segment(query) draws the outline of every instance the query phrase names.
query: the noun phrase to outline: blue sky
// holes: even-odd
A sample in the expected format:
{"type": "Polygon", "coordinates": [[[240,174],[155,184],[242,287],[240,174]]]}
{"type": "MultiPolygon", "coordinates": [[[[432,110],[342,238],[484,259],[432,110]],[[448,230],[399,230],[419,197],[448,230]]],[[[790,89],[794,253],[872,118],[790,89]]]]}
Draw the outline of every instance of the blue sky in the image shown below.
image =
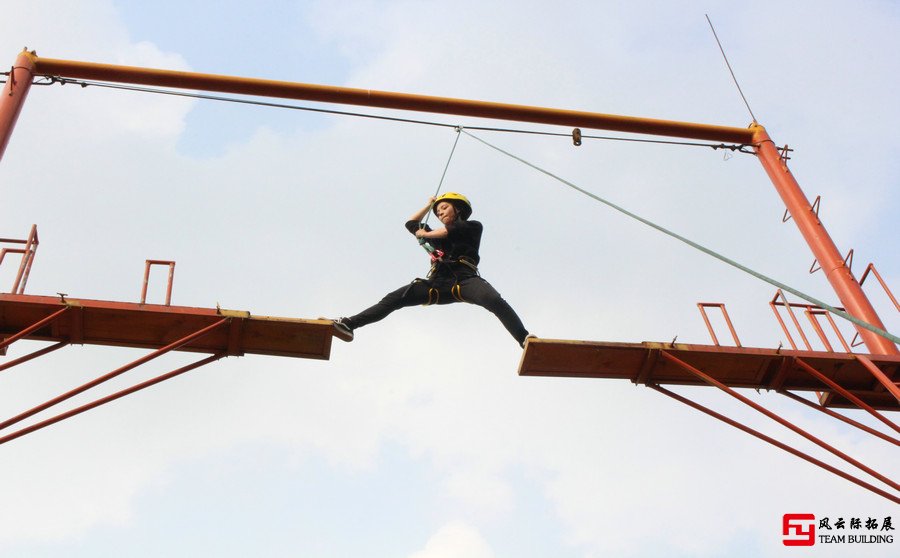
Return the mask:
{"type": "MultiPolygon", "coordinates": [[[[0,447],[0,553],[4,556],[398,556],[412,558],[534,556],[787,556],[779,534],[783,513],[885,517],[897,506],[642,387],[626,383],[516,377],[521,351],[492,316],[476,307],[411,308],[359,331],[353,344],[336,343],[329,362],[250,356],[220,362],[0,447]]],[[[900,170],[896,161],[898,9],[892,2],[760,2],[744,6],[707,2],[574,2],[562,9],[535,2],[312,2],[38,2],[10,5],[0,24],[0,45],[11,63],[25,44],[41,56],[446,96],[739,126],[750,122],[703,17],[711,16],[756,115],[777,142],[795,148],[791,168],[810,198],[822,194],[821,214],[840,250],[854,248],[857,274],[871,260],[895,287],[900,268],[896,247],[900,170]]],[[[33,88],[0,168],[0,237],[19,237],[37,222],[42,241],[27,292],[136,302],[145,259],[176,259],[174,304],[304,318],[353,314],[427,270],[425,258],[401,225],[434,192],[454,139],[452,130],[146,94],[55,86],[33,88]]],[[[774,289],[644,228],[463,136],[444,186],[468,194],[485,229],[481,269],[537,335],[561,340],[710,342],[695,305],[699,301],[724,301],[745,346],[770,347],[786,342],[767,306],[774,289]]],[[[705,149],[593,141],[575,149],[568,140],[487,133],[483,137],[625,207],[815,296],[836,302],[822,274],[807,274],[812,257],[754,157],[705,149]]],[[[138,351],[84,346],[68,348],[0,375],[0,415],[5,417],[139,357],[138,351]]],[[[894,451],[772,394],[746,394],[889,475],[898,476],[894,451]]],[[[682,392],[833,463],[832,459],[720,394],[698,388],[682,392]]],[[[192,361],[191,356],[173,355],[115,381],[109,391],[192,361]]],[[[890,331],[900,331],[900,321],[885,296],[866,284],[890,331]]],[[[892,556],[897,545],[853,548],[859,556],[892,556]]],[[[400,114],[466,125],[499,124],[482,120],[400,114]]],[[[847,549],[819,546],[810,555],[842,556],[847,549]]],[[[38,344],[18,343],[5,359],[31,352],[38,344]]],[[[150,298],[162,296],[163,275],[156,275],[150,298]]],[[[4,264],[0,288],[14,278],[4,264]]]]}

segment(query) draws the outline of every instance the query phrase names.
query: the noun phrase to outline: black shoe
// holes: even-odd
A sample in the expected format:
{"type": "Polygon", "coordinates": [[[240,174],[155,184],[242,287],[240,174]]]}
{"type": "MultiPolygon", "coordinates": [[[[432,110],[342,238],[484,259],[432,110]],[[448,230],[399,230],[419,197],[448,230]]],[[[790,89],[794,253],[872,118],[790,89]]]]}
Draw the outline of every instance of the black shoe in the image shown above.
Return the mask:
{"type": "Polygon", "coordinates": [[[344,336],[352,340],[354,336],[353,330],[347,322],[347,318],[340,318],[336,320],[332,320],[335,328],[344,336]]]}

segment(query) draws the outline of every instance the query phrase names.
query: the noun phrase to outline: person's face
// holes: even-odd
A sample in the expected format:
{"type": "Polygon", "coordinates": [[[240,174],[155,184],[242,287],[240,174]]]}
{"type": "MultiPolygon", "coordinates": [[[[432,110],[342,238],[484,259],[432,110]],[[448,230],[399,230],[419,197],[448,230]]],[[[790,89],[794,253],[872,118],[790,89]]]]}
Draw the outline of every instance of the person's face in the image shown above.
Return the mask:
{"type": "Polygon", "coordinates": [[[457,217],[457,211],[451,202],[443,201],[436,206],[436,213],[439,220],[446,225],[453,223],[457,217]]]}

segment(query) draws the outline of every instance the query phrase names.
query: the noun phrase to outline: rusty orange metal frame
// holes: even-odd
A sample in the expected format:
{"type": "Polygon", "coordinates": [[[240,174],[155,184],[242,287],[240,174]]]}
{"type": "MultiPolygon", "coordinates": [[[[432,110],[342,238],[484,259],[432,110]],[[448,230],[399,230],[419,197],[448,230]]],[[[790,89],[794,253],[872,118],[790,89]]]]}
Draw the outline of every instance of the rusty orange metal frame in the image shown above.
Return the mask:
{"type": "Polygon", "coordinates": [[[796,351],[798,348],[793,338],[781,317],[777,309],[779,305],[784,306],[787,310],[804,343],[807,350],[811,351],[812,349],[803,329],[792,309],[792,304],[788,302],[782,290],[778,289],[775,295],[769,304],[775,315],[792,348],[796,351]],[[776,302],[780,296],[782,303],[776,302]]]}
{"type": "Polygon", "coordinates": [[[862,286],[870,272],[874,275],[879,283],[898,311],[900,311],[900,304],[884,280],[875,268],[874,263],[869,263],[859,281],[860,286],[862,286]]]}
{"type": "Polygon", "coordinates": [[[0,160],[2,158],[11,136],[13,129],[21,111],[35,75],[34,60],[37,54],[24,50],[18,56],[10,72],[9,78],[6,83],[0,96],[0,160]]]}
{"type": "Polygon", "coordinates": [[[346,341],[351,339],[335,329],[331,320],[310,320],[251,315],[248,311],[132,303],[31,295],[0,294],[0,340],[6,335],[11,336],[0,341],[0,349],[20,339],[154,349],[164,346],[189,333],[211,324],[225,317],[232,318],[231,326],[184,346],[183,351],[211,353],[225,352],[231,356],[254,354],[327,360],[330,356],[333,336],[337,336],[346,341]]]}
{"type": "MultiPolygon", "coordinates": [[[[7,362],[0,365],[0,371],[2,371],[15,366],[44,355],[69,345],[69,341],[62,341],[43,348],[24,356],[7,362]]],[[[3,351],[6,347],[4,346],[0,351],[0,355],[4,354],[3,351]]]]}
{"type": "MultiPolygon", "coordinates": [[[[900,439],[895,438],[834,411],[820,404],[817,404],[787,390],[782,390],[779,393],[831,417],[851,425],[874,436],[878,437],[896,446],[900,446],[900,439]]],[[[896,430],[896,425],[890,422],[889,426],[896,430]]],[[[872,410],[872,412],[877,413],[877,411],[872,410]]]]}
{"type": "MultiPolygon", "coordinates": [[[[306,100],[445,114],[591,128],[624,132],[752,144],[756,154],[842,303],[851,315],[883,330],[884,325],[849,269],[788,167],[786,159],[763,127],[755,123],[748,128],[731,127],[530,106],[280,81],[42,58],[26,50],[19,55],[0,102],[0,158],[34,76],[57,76],[157,86],[306,100]]],[[[900,354],[894,343],[866,329],[857,328],[868,349],[875,354],[900,354]]]]}
{"type": "Polygon", "coordinates": [[[830,313],[823,309],[810,306],[805,311],[805,313],[812,324],[816,332],[826,349],[833,352],[834,350],[824,330],[816,317],[824,315],[824,316],[831,326],[846,353],[852,353],[851,348],[844,337],[830,313]]]}
{"type": "MultiPolygon", "coordinates": [[[[883,330],[885,326],[850,270],[821,221],[771,139],[764,128],[755,124],[750,127],[755,130],[753,145],[758,157],[769,177],[788,209],[796,224],[841,302],[849,314],[883,330]]],[[[872,354],[885,354],[898,355],[900,351],[893,342],[866,329],[856,328],[872,354]]]]}
{"type": "MultiPolygon", "coordinates": [[[[797,357],[793,360],[798,368],[804,370],[843,397],[899,433],[900,433],[900,427],[882,415],[870,405],[858,397],[830,378],[826,376],[801,358],[797,357]]],[[[866,359],[868,363],[861,361],[859,362],[868,368],[868,365],[874,366],[875,365],[866,359]]],[[[824,397],[819,397],[824,407],[827,403],[828,399],[824,397]]],[[[878,374],[884,375],[878,370],[878,374]]]]}
{"type": "Polygon", "coordinates": [[[900,503],[900,498],[759,432],[666,389],[660,385],[710,385],[716,387],[898,491],[900,484],[867,466],[737,392],[734,387],[774,390],[799,400],[792,390],[817,391],[826,388],[832,389],[820,397],[821,404],[804,403],[898,446],[900,440],[837,414],[828,407],[859,407],[898,433],[900,428],[877,410],[900,410],[900,395],[895,394],[886,369],[894,376],[900,368],[900,356],[880,355],[870,357],[843,353],[659,343],[607,343],[537,339],[529,339],[519,367],[519,375],[534,376],[628,379],[637,384],[643,384],[738,428],[891,500],[900,503]]]}
{"type": "MultiPolygon", "coordinates": [[[[660,356],[694,375],[704,382],[721,390],[750,407],[782,425],[843,460],[890,486],[900,493],[900,484],[881,474],[808,432],[737,392],[704,372],[673,355],[668,351],[660,351],[660,356]]],[[[900,499],[896,499],[899,504],[900,499]]]]}
{"type": "Polygon", "coordinates": [[[720,344],[709,319],[705,309],[709,307],[716,307],[720,309],[728,328],[737,347],[742,347],[737,335],[737,334],[728,314],[724,303],[717,303],[699,302],[697,304],[709,333],[715,345],[720,347],[720,344]]]}
{"type": "Polygon", "coordinates": [[[870,491],[896,503],[900,503],[900,498],[884,490],[803,452],[741,423],[725,416],[702,405],[658,385],[647,385],[652,389],[663,394],[756,437],[785,451],[805,460],[870,491]]]}
{"type": "Polygon", "coordinates": [[[39,241],[36,225],[33,225],[26,239],[10,239],[0,238],[0,244],[4,243],[13,244],[25,244],[24,248],[4,248],[0,249],[0,266],[8,253],[22,254],[20,265],[10,293],[23,294],[36,253],[39,241]]]}
{"type": "MultiPolygon", "coordinates": [[[[693,376],[659,358],[660,351],[667,351],[697,368],[714,371],[715,379],[730,387],[773,390],[820,391],[827,386],[800,366],[798,359],[811,366],[875,409],[900,412],[900,401],[859,359],[860,355],[837,352],[808,351],[653,342],[631,343],[580,341],[534,338],[528,340],[519,365],[519,376],[573,377],[629,380],[637,384],[706,385],[693,376]]],[[[868,358],[884,378],[896,377],[900,367],[900,355],[870,355],[868,358]]],[[[856,408],[853,401],[832,392],[824,406],[856,408]]]]}
{"type": "Polygon", "coordinates": [[[174,270],[176,262],[172,261],[158,260],[146,260],[145,265],[145,270],[140,303],[145,304],[148,287],[151,265],[167,265],[169,269],[168,272],[168,276],[165,305],[168,306],[171,304],[171,297],[173,285],[174,270]]]}
{"type": "Polygon", "coordinates": [[[626,132],[740,143],[750,143],[754,133],[745,128],[701,124],[569,110],[442,97],[240,77],[41,58],[33,55],[34,74],[108,81],[162,87],[168,87],[364,106],[548,124],[585,127],[626,132]]]}
{"type": "Polygon", "coordinates": [[[58,396],[42,404],[32,408],[0,423],[0,431],[10,426],[19,422],[101,384],[156,358],[167,353],[180,348],[198,339],[227,324],[231,318],[222,318],[212,324],[191,333],[128,364],[58,396]]]}
{"type": "MultiPolygon", "coordinates": [[[[8,434],[0,436],[0,445],[84,412],[164,381],[225,357],[225,353],[218,353],[172,371],[98,399],[86,404],[8,434]]],[[[36,408],[42,410],[56,404],[58,398],[36,408]]],[[[11,424],[22,419],[14,418],[0,426],[1,431],[7,423],[11,424]]],[[[97,380],[105,381],[104,376],[97,380]]],[[[66,399],[72,395],[66,394],[66,399]]],[[[87,388],[83,386],[82,392],[87,388]]]]}
{"type": "Polygon", "coordinates": [[[323,359],[329,358],[332,337],[338,336],[347,341],[352,340],[336,329],[330,320],[304,320],[251,316],[249,312],[128,303],[70,299],[28,295],[0,294],[0,352],[20,339],[57,342],[0,366],[0,372],[73,343],[86,343],[148,348],[154,351],[130,363],[0,423],[3,430],[165,354],[177,350],[213,354],[199,361],[6,435],[0,435],[1,444],[227,356],[251,353],[323,359]]]}
{"type": "MultiPolygon", "coordinates": [[[[813,349],[799,321],[794,313],[793,308],[799,308],[803,310],[813,329],[827,352],[834,352],[834,349],[817,317],[824,315],[846,353],[852,353],[851,347],[829,312],[822,308],[813,304],[789,302],[782,290],[778,289],[769,304],[790,344],[793,349],[797,349],[796,343],[777,309],[780,305],[786,309],[807,350],[813,349]]],[[[838,309],[844,311],[843,307],[838,309]]]]}

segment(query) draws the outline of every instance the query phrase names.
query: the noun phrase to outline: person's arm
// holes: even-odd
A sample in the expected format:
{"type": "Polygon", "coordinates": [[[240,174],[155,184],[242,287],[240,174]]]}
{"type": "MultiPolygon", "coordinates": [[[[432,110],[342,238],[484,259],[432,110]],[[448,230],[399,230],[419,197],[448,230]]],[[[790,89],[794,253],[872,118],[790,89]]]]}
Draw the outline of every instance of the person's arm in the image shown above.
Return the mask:
{"type": "Polygon", "coordinates": [[[448,234],[447,228],[441,228],[436,230],[432,230],[426,224],[423,228],[420,223],[425,216],[432,208],[436,198],[430,197],[427,204],[421,209],[410,217],[406,227],[418,238],[423,239],[433,239],[446,238],[448,234]],[[414,229],[413,227],[419,227],[414,229]]]}
{"type": "Polygon", "coordinates": [[[446,238],[448,235],[448,230],[444,228],[428,231],[424,229],[420,229],[415,232],[415,236],[418,238],[431,239],[435,239],[446,238]]]}
{"type": "Polygon", "coordinates": [[[414,221],[421,222],[431,209],[435,201],[436,197],[430,197],[427,204],[421,209],[415,213],[411,217],[410,215],[409,221],[414,221]]]}

